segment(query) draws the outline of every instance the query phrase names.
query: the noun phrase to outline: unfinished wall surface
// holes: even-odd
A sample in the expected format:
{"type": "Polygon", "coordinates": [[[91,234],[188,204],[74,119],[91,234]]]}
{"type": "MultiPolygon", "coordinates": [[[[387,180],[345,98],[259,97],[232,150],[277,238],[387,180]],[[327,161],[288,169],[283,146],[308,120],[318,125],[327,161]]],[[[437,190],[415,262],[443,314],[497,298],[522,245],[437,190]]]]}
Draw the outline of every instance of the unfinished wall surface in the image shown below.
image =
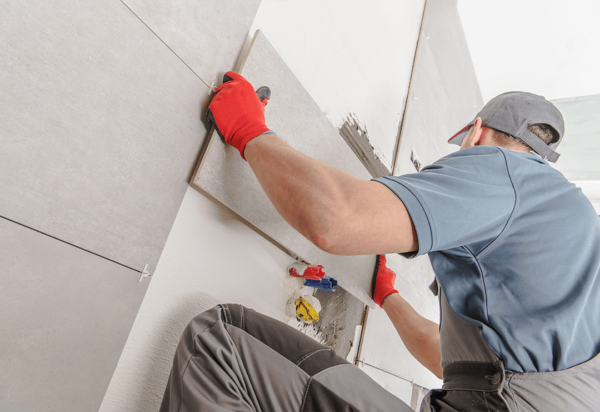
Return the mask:
{"type": "Polygon", "coordinates": [[[222,211],[211,201],[189,187],[177,217],[155,274],[130,334],[101,407],[100,412],[145,411],[158,410],[170,370],[175,349],[183,329],[194,316],[220,303],[232,302],[241,304],[280,320],[284,320],[287,295],[284,289],[285,269],[293,261],[291,257],[241,223],[232,215],[222,211]]]}
{"type": "Polygon", "coordinates": [[[425,0],[401,0],[397,1],[379,0],[365,2],[361,0],[323,0],[293,1],[263,0],[253,25],[253,29],[260,29],[336,128],[340,128],[349,117],[353,117],[367,131],[369,142],[385,166],[391,171],[395,147],[407,93],[425,0]]]}
{"type": "MultiPolygon", "coordinates": [[[[211,137],[211,143],[202,158],[201,165],[192,182],[194,186],[209,194],[244,218],[274,240],[308,263],[324,265],[327,275],[337,278],[341,286],[366,304],[373,305],[370,293],[372,271],[375,263],[375,256],[337,256],[326,253],[319,249],[288,224],[279,214],[269,199],[247,163],[232,146],[224,145],[215,132],[211,137]]],[[[266,119],[268,126],[292,147],[309,156],[360,178],[370,179],[370,175],[317,105],[290,70],[260,30],[256,35],[241,73],[256,87],[268,85],[273,93],[266,109],[266,119]]]]}
{"type": "MultiPolygon", "coordinates": [[[[424,167],[456,149],[447,144],[447,140],[473,118],[483,104],[477,81],[456,7],[456,1],[428,0],[421,34],[399,147],[396,174],[416,173],[415,168],[411,161],[411,151],[416,152],[424,167]]],[[[408,352],[384,312],[378,309],[370,311],[366,330],[362,358],[365,371],[381,384],[391,390],[398,390],[396,394],[406,402],[411,403],[408,379],[425,388],[440,387],[441,381],[417,362],[408,352]],[[382,373],[380,369],[386,370],[391,373],[382,373]]],[[[389,265],[398,274],[396,286],[402,296],[423,316],[437,323],[439,319],[437,300],[427,288],[435,277],[427,255],[408,260],[398,255],[387,255],[389,265]]]]}

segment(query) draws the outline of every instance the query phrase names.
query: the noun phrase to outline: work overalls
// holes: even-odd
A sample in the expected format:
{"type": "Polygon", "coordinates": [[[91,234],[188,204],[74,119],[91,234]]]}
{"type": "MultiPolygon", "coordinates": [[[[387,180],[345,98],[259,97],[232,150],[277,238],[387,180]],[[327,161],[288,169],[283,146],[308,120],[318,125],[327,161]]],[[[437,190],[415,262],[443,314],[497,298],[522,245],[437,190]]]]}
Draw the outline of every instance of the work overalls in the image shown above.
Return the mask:
{"type": "Polygon", "coordinates": [[[421,412],[440,411],[482,411],[539,412],[554,411],[569,412],[600,411],[600,354],[586,362],[565,370],[554,372],[520,373],[504,369],[503,362],[492,352],[483,339],[478,328],[463,321],[452,311],[438,282],[434,281],[430,288],[435,295],[439,297],[440,307],[440,335],[441,363],[444,383],[442,389],[430,391],[425,397],[421,406],[421,412]]]}

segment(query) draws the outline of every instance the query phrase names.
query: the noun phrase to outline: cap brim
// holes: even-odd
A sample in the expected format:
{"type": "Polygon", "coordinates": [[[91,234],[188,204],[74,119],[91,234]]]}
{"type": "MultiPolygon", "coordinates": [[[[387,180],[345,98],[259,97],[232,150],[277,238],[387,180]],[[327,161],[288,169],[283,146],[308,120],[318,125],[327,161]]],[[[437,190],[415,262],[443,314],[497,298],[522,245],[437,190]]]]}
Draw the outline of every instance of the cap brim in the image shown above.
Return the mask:
{"type": "Polygon", "coordinates": [[[474,123],[474,120],[458,132],[448,140],[448,143],[453,144],[460,146],[461,146],[462,143],[470,128],[474,123]]]}

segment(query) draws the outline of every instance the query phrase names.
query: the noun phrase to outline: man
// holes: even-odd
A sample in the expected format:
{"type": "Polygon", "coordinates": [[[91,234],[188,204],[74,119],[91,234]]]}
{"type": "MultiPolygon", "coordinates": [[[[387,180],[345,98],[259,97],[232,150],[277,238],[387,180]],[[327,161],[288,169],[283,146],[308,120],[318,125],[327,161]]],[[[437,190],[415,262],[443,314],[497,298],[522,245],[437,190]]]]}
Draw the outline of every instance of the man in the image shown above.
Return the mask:
{"type": "MultiPolygon", "coordinates": [[[[547,410],[573,411],[598,410],[600,401],[600,330],[597,317],[600,312],[600,225],[589,200],[544,160],[557,161],[558,155],[554,150],[565,132],[562,116],[552,104],[540,96],[519,92],[506,93],[491,100],[468,126],[450,139],[462,150],[445,157],[416,174],[365,181],[325,165],[290,148],[265,125],[264,106],[243,76],[229,72],[209,107],[211,119],[226,142],[236,147],[248,162],[276,209],[293,227],[326,252],[343,255],[401,253],[408,257],[428,254],[437,278],[431,288],[440,297],[441,327],[419,316],[394,290],[395,274],[386,267],[384,255],[378,257],[374,278],[373,298],[387,313],[407,347],[420,362],[445,381],[443,389],[428,393],[421,410],[449,411],[466,410],[522,411],[547,410]]],[[[302,375],[296,389],[282,395],[278,390],[266,395],[274,380],[263,378],[271,372],[256,373],[252,361],[241,360],[256,376],[237,388],[259,381],[257,399],[280,399],[300,391],[312,404],[286,398],[291,409],[330,409],[401,410],[405,405],[389,399],[375,389],[361,391],[342,375],[333,381],[322,378],[326,368],[307,378],[302,375]],[[323,385],[327,390],[310,386],[313,380],[323,385]],[[331,405],[318,402],[334,398],[331,405]],[[338,388],[340,381],[350,389],[338,388]]],[[[226,325],[241,325],[225,306],[217,310],[230,336],[239,333],[226,325]]],[[[270,345],[265,332],[252,334],[281,356],[285,342],[270,345]]],[[[172,374],[165,398],[186,386],[172,374]]],[[[193,356],[179,348],[174,367],[193,356]]],[[[236,343],[238,354],[249,337],[236,343]]],[[[358,375],[353,378],[365,386],[365,378],[358,375]]],[[[331,371],[344,367],[334,361],[331,371]]],[[[235,313],[246,313],[237,307],[235,313]]]]}

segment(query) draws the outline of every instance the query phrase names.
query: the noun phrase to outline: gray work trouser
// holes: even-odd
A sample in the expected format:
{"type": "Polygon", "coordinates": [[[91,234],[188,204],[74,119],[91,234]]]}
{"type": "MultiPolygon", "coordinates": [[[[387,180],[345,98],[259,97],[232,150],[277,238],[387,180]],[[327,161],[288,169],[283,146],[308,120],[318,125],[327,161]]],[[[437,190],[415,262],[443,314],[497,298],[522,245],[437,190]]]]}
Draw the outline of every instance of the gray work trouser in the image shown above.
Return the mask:
{"type": "Polygon", "coordinates": [[[160,411],[323,411],[412,411],[407,405],[381,387],[358,368],[336,355],[334,351],[287,325],[240,305],[221,304],[194,318],[186,328],[177,347],[171,372],[160,411]]]}
{"type": "Polygon", "coordinates": [[[566,370],[554,372],[520,373],[503,369],[503,363],[489,348],[481,336],[478,328],[463,321],[452,311],[441,289],[434,282],[432,289],[440,298],[440,324],[441,360],[443,371],[444,384],[442,389],[430,391],[425,398],[421,406],[421,412],[491,411],[498,412],[595,412],[600,411],[600,354],[589,361],[566,370]]]}

